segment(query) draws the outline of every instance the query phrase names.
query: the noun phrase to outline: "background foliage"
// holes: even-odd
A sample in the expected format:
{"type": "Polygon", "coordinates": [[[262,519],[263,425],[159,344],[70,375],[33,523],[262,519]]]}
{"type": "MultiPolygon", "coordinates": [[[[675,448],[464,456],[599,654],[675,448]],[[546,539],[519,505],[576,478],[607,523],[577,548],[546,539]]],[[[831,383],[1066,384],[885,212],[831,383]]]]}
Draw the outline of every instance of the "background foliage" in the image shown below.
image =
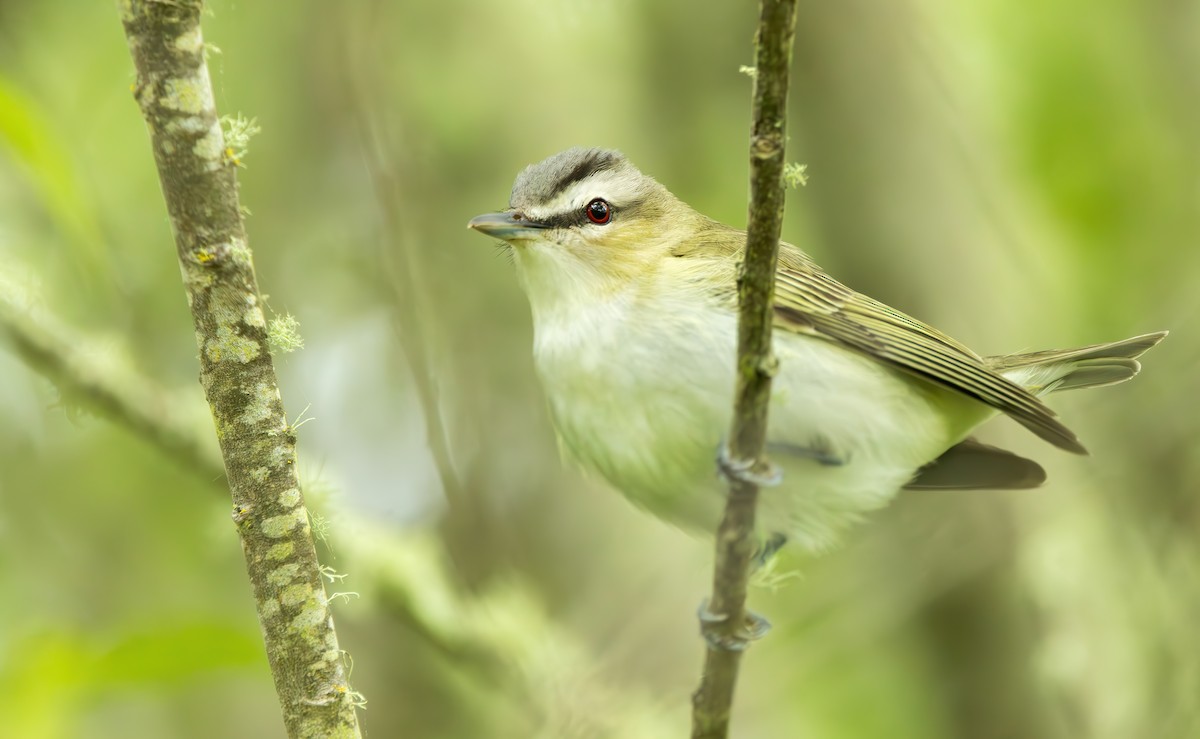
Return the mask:
{"type": "MultiPolygon", "coordinates": [[[[312,404],[300,441],[307,491],[334,531],[326,560],[350,576],[335,588],[365,595],[337,607],[342,644],[359,659],[351,679],[370,701],[363,725],[372,736],[600,736],[637,702],[682,734],[702,654],[692,614],[709,578],[709,546],[646,518],[598,483],[561,466],[531,366],[528,308],[503,257],[463,225],[474,214],[502,207],[517,169],[571,144],[614,145],[704,213],[738,226],[745,222],[747,137],[753,4],[543,0],[270,4],[216,0],[205,27],[220,110],[258,118],[241,183],[260,280],[274,310],[298,316],[307,348],[278,360],[291,415],[312,404]],[[361,519],[375,519],[374,552],[445,550],[456,604],[422,622],[335,543],[361,519]],[[401,340],[425,346],[461,490],[446,503],[401,340]],[[377,121],[398,181],[381,213],[361,137],[363,117],[377,121]],[[503,658],[488,665],[428,623],[456,628],[469,620],[503,658]],[[417,295],[379,267],[399,260],[417,275],[417,295]]],[[[790,563],[803,577],[778,592],[751,596],[777,629],[746,661],[734,732],[745,737],[1188,737],[1200,734],[1200,664],[1190,643],[1200,615],[1200,414],[1200,293],[1200,4],[1193,0],[801,2],[788,157],[808,163],[809,187],[791,194],[785,233],[843,281],[930,321],[985,353],[1084,344],[1166,327],[1174,331],[1133,384],[1055,399],[1095,456],[1070,458],[1001,420],[984,435],[1044,462],[1052,481],[1036,493],[908,494],[825,559],[790,563]]],[[[274,736],[282,732],[225,497],[150,445],[97,416],[4,351],[0,371],[0,733],[19,737],[274,736]]],[[[102,367],[135,367],[168,387],[204,428],[192,335],[145,132],[129,92],[133,74],[115,11],[108,3],[0,2],[0,274],[27,304],[49,310],[90,338],[78,347],[102,367]]],[[[415,559],[412,582],[433,589],[438,572],[415,559]]]]}

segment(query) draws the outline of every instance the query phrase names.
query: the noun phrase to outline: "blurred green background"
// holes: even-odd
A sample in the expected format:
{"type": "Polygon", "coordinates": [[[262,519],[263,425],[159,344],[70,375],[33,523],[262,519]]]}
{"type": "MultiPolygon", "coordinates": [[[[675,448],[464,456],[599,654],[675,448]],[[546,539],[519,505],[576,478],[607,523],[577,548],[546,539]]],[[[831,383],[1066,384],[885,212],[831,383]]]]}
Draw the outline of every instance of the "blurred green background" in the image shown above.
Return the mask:
{"type": "MultiPolygon", "coordinates": [[[[329,529],[323,560],[349,577],[329,589],[359,593],[334,606],[342,644],[355,658],[351,681],[369,702],[361,723],[373,737],[683,737],[702,655],[693,611],[709,587],[710,547],[640,514],[602,484],[562,466],[531,366],[528,308],[505,258],[464,224],[473,215],[503,207],[517,170],[571,144],[614,146],[701,211],[739,227],[745,221],[750,80],[756,4],[557,0],[257,3],[216,0],[204,22],[219,110],[258,119],[240,181],[260,282],[273,311],[297,316],[307,348],[276,360],[290,416],[310,406],[299,440],[307,495],[329,529]],[[427,412],[437,406],[454,472],[448,491],[427,443],[427,412]],[[380,192],[371,171],[396,178],[380,192]],[[424,404],[416,376],[432,380],[424,404]]],[[[802,575],[777,592],[755,591],[751,604],[777,627],[746,659],[735,715],[735,737],[1110,737],[1200,737],[1200,400],[1200,2],[1192,0],[801,1],[793,74],[789,159],[808,163],[809,186],[790,193],[785,235],[845,282],[931,322],[984,353],[1071,346],[1167,328],[1174,332],[1132,384],[1054,399],[1094,456],[1065,456],[1004,420],[982,434],[1043,462],[1051,481],[1038,492],[905,495],[824,559],[786,562],[802,575]]],[[[283,733],[222,481],[178,461],[32,370],[9,342],[0,356],[0,732],[15,737],[271,737],[283,733]]],[[[196,350],[146,132],[131,96],[132,67],[112,2],[0,2],[0,272],[7,298],[66,325],[86,369],[148,376],[168,392],[177,414],[215,449],[197,378],[196,350]]]]}

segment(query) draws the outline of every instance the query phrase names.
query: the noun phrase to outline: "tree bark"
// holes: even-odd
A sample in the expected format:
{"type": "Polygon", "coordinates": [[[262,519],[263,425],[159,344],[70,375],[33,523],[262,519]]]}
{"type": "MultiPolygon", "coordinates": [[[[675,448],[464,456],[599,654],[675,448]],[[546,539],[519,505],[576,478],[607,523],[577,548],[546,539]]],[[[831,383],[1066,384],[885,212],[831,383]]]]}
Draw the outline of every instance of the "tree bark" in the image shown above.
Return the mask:
{"type": "Polygon", "coordinates": [[[134,93],[146,122],[174,234],[180,266],[200,353],[200,380],[210,406],[233,500],[233,519],[240,536],[285,726],[290,737],[359,737],[355,707],[360,697],[349,689],[296,471],[296,440],[285,414],[268,345],[267,327],[239,205],[234,152],[227,148],[215,107],[200,26],[202,0],[120,0],[120,13],[138,77],[134,93]]]}

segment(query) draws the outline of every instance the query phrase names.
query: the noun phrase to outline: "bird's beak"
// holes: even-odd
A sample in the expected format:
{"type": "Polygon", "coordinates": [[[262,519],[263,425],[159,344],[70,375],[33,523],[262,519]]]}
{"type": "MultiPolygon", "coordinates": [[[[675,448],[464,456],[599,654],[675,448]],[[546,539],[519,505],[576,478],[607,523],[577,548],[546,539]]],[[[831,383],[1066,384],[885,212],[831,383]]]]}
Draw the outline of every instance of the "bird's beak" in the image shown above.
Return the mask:
{"type": "Polygon", "coordinates": [[[516,213],[512,211],[505,212],[484,214],[471,219],[468,223],[468,227],[499,239],[506,240],[533,238],[537,236],[536,232],[549,228],[543,224],[517,217],[516,213]]]}

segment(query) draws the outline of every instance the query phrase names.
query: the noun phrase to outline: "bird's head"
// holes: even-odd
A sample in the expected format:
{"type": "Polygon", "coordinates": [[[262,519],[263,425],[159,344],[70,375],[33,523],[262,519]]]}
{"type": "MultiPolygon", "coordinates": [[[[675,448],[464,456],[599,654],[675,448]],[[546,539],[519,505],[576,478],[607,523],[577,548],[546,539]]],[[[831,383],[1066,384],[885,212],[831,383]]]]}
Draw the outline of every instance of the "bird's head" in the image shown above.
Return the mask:
{"type": "Polygon", "coordinates": [[[656,272],[659,264],[705,220],[650,176],[644,175],[616,150],[572,148],[524,169],[515,180],[508,210],[479,216],[469,221],[469,227],[510,244],[524,285],[532,302],[543,294],[570,292],[580,297],[617,292],[656,272]]]}

